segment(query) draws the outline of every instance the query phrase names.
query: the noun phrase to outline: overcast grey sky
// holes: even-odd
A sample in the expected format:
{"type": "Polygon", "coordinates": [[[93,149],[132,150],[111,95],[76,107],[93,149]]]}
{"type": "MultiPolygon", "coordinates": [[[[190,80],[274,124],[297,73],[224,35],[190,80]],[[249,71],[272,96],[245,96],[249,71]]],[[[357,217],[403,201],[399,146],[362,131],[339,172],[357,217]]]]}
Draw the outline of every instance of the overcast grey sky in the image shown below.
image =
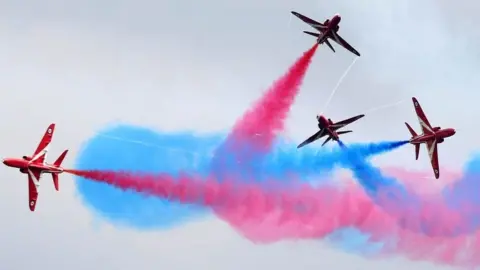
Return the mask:
{"type": "MultiPolygon", "coordinates": [[[[23,155],[32,152],[45,128],[51,121],[58,124],[50,157],[58,155],[65,148],[73,149],[65,163],[71,166],[80,143],[104,124],[115,121],[139,124],[158,129],[193,129],[203,131],[227,130],[241,113],[305,50],[313,44],[313,39],[300,31],[310,29],[294,17],[289,24],[289,11],[294,10],[322,21],[338,11],[343,17],[339,33],[363,54],[344,81],[326,112],[335,120],[403,99],[408,99],[404,104],[368,115],[355,125],[355,132],[344,140],[357,141],[407,138],[409,134],[402,122],[408,121],[418,130],[409,97],[417,95],[433,125],[459,127],[458,134],[439,147],[441,165],[457,167],[469,158],[479,130],[467,121],[479,115],[478,101],[480,46],[478,3],[474,1],[453,2],[445,0],[403,1],[372,0],[302,1],[245,1],[137,0],[108,1],[76,0],[16,1],[6,0],[0,3],[0,86],[3,96],[0,102],[4,135],[1,145],[2,155],[23,155]]],[[[44,179],[36,212],[31,214],[27,207],[27,180],[14,169],[2,168],[2,184],[0,191],[2,217],[0,236],[2,266],[6,269],[132,269],[253,269],[388,269],[448,269],[426,263],[410,262],[401,258],[371,261],[312,241],[257,246],[243,239],[223,222],[213,219],[189,224],[171,231],[142,233],[113,227],[100,221],[98,225],[76,197],[71,177],[62,175],[61,192],[55,193],[49,179],[44,179]]],[[[288,134],[298,142],[315,130],[314,115],[323,108],[326,98],[344,71],[353,60],[353,55],[338,47],[336,55],[324,47],[319,48],[288,122],[288,134]]],[[[407,147],[396,152],[397,158],[411,166],[430,169],[426,153],[423,148],[420,161],[414,162],[413,148],[407,147]]],[[[377,160],[387,165],[391,159],[391,154],[377,160]]]]}

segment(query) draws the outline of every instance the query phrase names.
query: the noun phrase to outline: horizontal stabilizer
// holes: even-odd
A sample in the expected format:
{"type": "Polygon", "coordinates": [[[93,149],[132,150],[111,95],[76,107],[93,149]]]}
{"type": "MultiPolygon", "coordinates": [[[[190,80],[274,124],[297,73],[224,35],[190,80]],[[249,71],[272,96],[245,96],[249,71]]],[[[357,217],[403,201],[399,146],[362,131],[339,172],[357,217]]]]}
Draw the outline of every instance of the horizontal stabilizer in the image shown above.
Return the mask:
{"type": "Polygon", "coordinates": [[[332,138],[330,135],[324,142],[322,145],[323,146],[331,140],[332,138]]]}
{"type": "MultiPolygon", "coordinates": [[[[53,165],[57,167],[60,167],[65,157],[68,152],[68,149],[67,149],[60,155],[54,163],[53,165]]],[[[55,189],[58,191],[59,191],[59,177],[58,173],[52,173],[52,177],[55,189]]]]}
{"type": "Polygon", "coordinates": [[[352,130],[349,130],[345,131],[338,131],[337,134],[340,135],[353,132],[352,130]]]}
{"type": "Polygon", "coordinates": [[[307,34],[315,37],[319,37],[320,34],[319,33],[315,33],[307,31],[302,31],[307,34]]]}
{"type": "Polygon", "coordinates": [[[57,173],[52,173],[52,177],[54,185],[56,191],[59,191],[59,177],[57,173]]]}
{"type": "Polygon", "coordinates": [[[408,123],[405,122],[405,124],[410,133],[411,133],[412,137],[418,136],[417,135],[417,134],[408,123]]]}
{"type": "Polygon", "coordinates": [[[417,161],[419,157],[420,145],[420,144],[415,144],[415,151],[416,159],[417,161]]]}
{"type": "Polygon", "coordinates": [[[327,38],[325,41],[325,42],[330,49],[334,52],[335,52],[335,50],[331,44],[328,40],[327,38]]]}

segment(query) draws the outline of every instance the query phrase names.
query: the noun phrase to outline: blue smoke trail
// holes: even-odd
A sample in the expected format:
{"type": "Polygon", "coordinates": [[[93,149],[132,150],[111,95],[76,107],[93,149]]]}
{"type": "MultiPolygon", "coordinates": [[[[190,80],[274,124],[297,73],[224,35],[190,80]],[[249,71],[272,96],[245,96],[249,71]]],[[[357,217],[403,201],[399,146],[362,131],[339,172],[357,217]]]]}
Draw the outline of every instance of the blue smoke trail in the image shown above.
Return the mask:
{"type": "MultiPolygon", "coordinates": [[[[215,136],[200,137],[196,141],[190,133],[161,134],[147,129],[133,126],[117,126],[103,131],[86,143],[78,157],[76,167],[80,169],[101,169],[142,171],[147,172],[165,172],[174,174],[182,170],[193,170],[199,173],[206,173],[208,155],[216,146],[221,137],[215,136]],[[120,138],[127,138],[133,141],[143,142],[143,144],[124,142],[120,138]]],[[[77,188],[83,201],[95,212],[110,221],[120,225],[131,226],[146,229],[172,227],[189,218],[199,217],[207,211],[195,206],[184,205],[150,197],[146,198],[139,194],[131,192],[125,192],[105,184],[96,183],[79,178],[76,182],[77,188]]]]}
{"type": "Polygon", "coordinates": [[[328,178],[335,169],[344,168],[349,164],[349,156],[353,154],[365,159],[391,151],[406,144],[406,141],[398,141],[361,144],[359,143],[351,145],[346,149],[336,146],[327,146],[321,147],[309,146],[299,149],[294,145],[279,139],[275,143],[272,151],[265,155],[262,153],[257,156],[251,155],[247,165],[239,163],[237,160],[226,158],[222,163],[222,167],[213,166],[209,168],[213,174],[222,175],[228,174],[230,176],[235,175],[243,181],[251,181],[260,182],[273,179],[277,181],[288,181],[292,179],[292,175],[304,181],[318,182],[319,180],[328,178]]]}
{"type": "MultiPolygon", "coordinates": [[[[155,132],[144,128],[122,125],[102,131],[96,136],[87,142],[77,161],[77,169],[101,169],[142,171],[153,173],[163,172],[175,174],[181,171],[188,171],[203,175],[219,173],[212,170],[210,160],[215,150],[223,141],[225,135],[212,135],[196,136],[188,132],[169,134],[155,132]],[[136,143],[122,141],[122,138],[129,141],[142,142],[136,143]]],[[[97,213],[115,223],[142,228],[161,228],[173,226],[188,218],[201,216],[208,210],[197,207],[181,205],[154,198],[145,198],[135,193],[121,191],[107,185],[91,182],[80,178],[77,182],[77,186],[83,200],[97,213]]],[[[346,152],[339,147],[320,148],[306,147],[300,151],[293,145],[278,139],[275,145],[274,151],[258,159],[247,173],[248,178],[242,178],[246,175],[241,170],[243,165],[227,158],[223,170],[237,172],[240,180],[247,181],[262,181],[273,178],[279,181],[288,181],[293,173],[301,180],[308,181],[325,181],[333,170],[345,164],[346,152]]],[[[390,151],[400,146],[398,142],[388,142],[369,144],[355,144],[350,147],[351,151],[365,157],[390,151]]]]}
{"type": "MultiPolygon", "coordinates": [[[[348,155],[348,159],[345,166],[351,168],[355,178],[356,178],[369,196],[379,205],[398,218],[399,225],[407,229],[433,237],[455,237],[471,233],[479,229],[480,225],[480,199],[478,195],[478,190],[480,190],[480,155],[475,154],[464,170],[464,175],[451,186],[446,187],[439,198],[435,198],[440,207],[428,210],[428,218],[422,214],[423,207],[431,202],[422,198],[417,194],[409,190],[397,179],[383,175],[381,171],[359,155],[355,156],[355,151],[347,151],[348,155]],[[449,220],[445,216],[445,211],[449,211],[460,216],[459,220],[449,220]]],[[[343,148],[351,148],[346,146],[342,144],[343,148]]]]}

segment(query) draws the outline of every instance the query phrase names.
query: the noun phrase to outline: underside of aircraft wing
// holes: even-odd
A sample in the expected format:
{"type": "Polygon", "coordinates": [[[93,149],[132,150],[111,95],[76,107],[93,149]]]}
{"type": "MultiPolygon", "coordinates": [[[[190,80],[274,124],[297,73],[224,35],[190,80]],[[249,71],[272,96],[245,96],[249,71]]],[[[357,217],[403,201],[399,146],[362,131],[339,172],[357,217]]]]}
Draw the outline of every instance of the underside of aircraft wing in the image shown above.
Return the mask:
{"type": "Polygon", "coordinates": [[[38,170],[33,170],[29,169],[28,172],[28,183],[29,203],[29,207],[31,211],[34,211],[36,207],[36,203],[38,198],[38,191],[39,183],[41,176],[41,172],[38,170]]]}
{"type": "Polygon", "coordinates": [[[426,116],[421,106],[418,101],[414,96],[412,99],[414,106],[416,114],[417,114],[418,120],[424,134],[432,134],[434,133],[433,129],[426,116]]]}
{"type": "Polygon", "coordinates": [[[331,125],[331,129],[332,128],[336,130],[354,122],[364,117],[366,115],[362,114],[340,121],[335,123],[331,125]]]}
{"type": "Polygon", "coordinates": [[[325,25],[310,18],[294,11],[290,12],[304,22],[308,24],[312,27],[316,29],[321,32],[323,32],[327,28],[325,25]]]}
{"type": "Polygon", "coordinates": [[[431,141],[426,143],[428,153],[430,158],[431,163],[434,173],[436,179],[438,179],[440,175],[439,163],[438,158],[438,145],[436,139],[435,141],[431,141]]]}
{"type": "Polygon", "coordinates": [[[320,130],[311,136],[303,142],[296,147],[299,148],[300,148],[308,144],[313,142],[322,137],[326,135],[325,129],[322,129],[320,130]]]}
{"type": "Polygon", "coordinates": [[[341,46],[348,50],[354,54],[358,56],[360,56],[360,53],[347,42],[337,33],[336,32],[332,32],[331,36],[334,41],[341,46]]]}

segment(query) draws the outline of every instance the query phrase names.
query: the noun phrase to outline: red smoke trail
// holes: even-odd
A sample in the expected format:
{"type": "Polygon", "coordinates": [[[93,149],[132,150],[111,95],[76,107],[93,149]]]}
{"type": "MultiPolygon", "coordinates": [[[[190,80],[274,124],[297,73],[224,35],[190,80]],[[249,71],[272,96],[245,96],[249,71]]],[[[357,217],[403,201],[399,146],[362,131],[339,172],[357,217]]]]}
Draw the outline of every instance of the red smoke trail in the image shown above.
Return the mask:
{"type": "Polygon", "coordinates": [[[284,126],[284,122],[293,103],[300,89],[300,87],[313,56],[319,44],[316,44],[303,54],[289,69],[283,76],[273,83],[271,87],[256,103],[253,107],[246,112],[237,122],[225,142],[226,148],[235,147],[234,142],[243,141],[248,141],[254,145],[256,150],[269,150],[277,132],[283,130],[284,126]]]}
{"type": "MultiPolygon", "coordinates": [[[[453,230],[464,222],[460,213],[446,206],[440,194],[425,197],[420,210],[416,209],[412,212],[398,211],[397,216],[387,212],[376,204],[357,186],[352,184],[347,188],[325,187],[316,189],[308,185],[284,186],[262,186],[251,184],[233,184],[237,181],[226,181],[219,184],[214,178],[204,181],[186,176],[174,177],[167,175],[136,174],[125,172],[101,171],[83,171],[69,170],[68,172],[94,181],[106,183],[125,190],[132,190],[148,195],[183,203],[196,204],[210,207],[220,216],[225,219],[246,237],[256,242],[272,242],[284,239],[302,239],[321,238],[341,228],[353,227],[370,234],[372,241],[379,241],[387,243],[384,249],[385,254],[400,253],[411,259],[428,260],[440,263],[461,266],[480,265],[480,231],[469,235],[461,235],[454,237],[429,236],[413,228],[416,223],[432,220],[431,225],[438,227],[429,229],[435,232],[453,230]],[[398,220],[405,222],[409,226],[400,226],[398,220]]],[[[393,203],[387,198],[385,203],[393,203]]],[[[480,207],[472,205],[476,210],[480,207]]]]}

